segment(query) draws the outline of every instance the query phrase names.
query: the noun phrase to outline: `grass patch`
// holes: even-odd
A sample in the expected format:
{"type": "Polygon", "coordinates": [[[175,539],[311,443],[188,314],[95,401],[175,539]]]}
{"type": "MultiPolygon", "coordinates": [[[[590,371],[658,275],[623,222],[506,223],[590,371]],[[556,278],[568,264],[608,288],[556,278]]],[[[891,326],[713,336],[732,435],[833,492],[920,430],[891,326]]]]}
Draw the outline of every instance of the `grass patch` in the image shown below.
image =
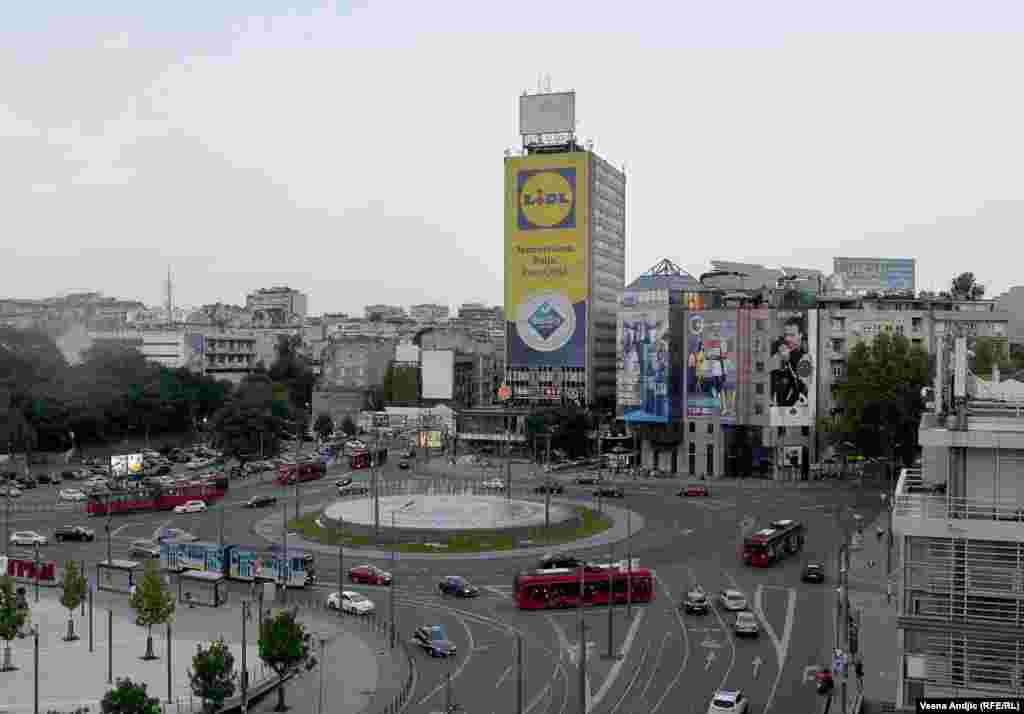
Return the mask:
{"type": "MultiPolygon", "coordinates": [[[[551,525],[546,534],[543,527],[531,528],[524,534],[511,535],[499,530],[482,530],[445,536],[434,534],[425,534],[418,542],[399,542],[396,547],[397,552],[416,553],[470,553],[513,550],[517,548],[564,544],[599,534],[611,527],[613,520],[588,508],[574,507],[576,517],[566,522],[551,525]]],[[[375,543],[373,536],[353,532],[347,529],[340,530],[320,527],[316,522],[320,513],[309,513],[288,522],[289,530],[299,533],[307,540],[334,546],[339,544],[356,547],[377,545],[390,548],[391,542],[384,523],[379,543],[375,543]]]]}

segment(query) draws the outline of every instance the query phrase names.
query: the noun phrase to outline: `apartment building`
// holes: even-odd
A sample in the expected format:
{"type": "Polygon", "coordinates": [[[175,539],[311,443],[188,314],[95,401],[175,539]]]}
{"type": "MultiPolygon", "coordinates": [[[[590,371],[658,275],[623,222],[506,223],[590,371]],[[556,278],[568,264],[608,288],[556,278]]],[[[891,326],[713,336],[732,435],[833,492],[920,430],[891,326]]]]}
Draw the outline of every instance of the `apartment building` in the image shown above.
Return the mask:
{"type": "Polygon", "coordinates": [[[411,318],[416,322],[422,324],[435,324],[447,321],[450,315],[450,309],[448,305],[432,304],[420,304],[411,306],[409,313],[411,318]]]}
{"type": "Polygon", "coordinates": [[[332,339],[323,351],[321,364],[320,389],[327,391],[339,389],[366,389],[383,384],[388,364],[394,359],[396,340],[385,340],[368,337],[349,337],[339,336],[332,339]]]}
{"type": "Polygon", "coordinates": [[[306,294],[286,286],[278,286],[254,291],[246,296],[246,308],[260,321],[279,323],[287,323],[295,319],[302,320],[307,316],[308,308],[308,299],[306,294]]]}

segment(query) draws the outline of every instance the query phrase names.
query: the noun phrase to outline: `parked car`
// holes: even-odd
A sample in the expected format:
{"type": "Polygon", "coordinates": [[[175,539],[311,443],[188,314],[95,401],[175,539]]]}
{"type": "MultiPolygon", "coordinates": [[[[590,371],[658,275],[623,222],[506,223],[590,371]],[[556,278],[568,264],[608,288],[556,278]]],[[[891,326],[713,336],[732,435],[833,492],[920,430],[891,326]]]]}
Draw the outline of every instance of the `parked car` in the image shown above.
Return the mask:
{"type": "Polygon", "coordinates": [[[621,487],[611,486],[605,486],[597,489],[593,492],[593,497],[612,498],[624,498],[625,494],[623,489],[621,487]]]}
{"type": "Polygon", "coordinates": [[[410,463],[408,459],[402,458],[398,463],[398,468],[401,470],[408,470],[410,467],[410,463]]]}
{"type": "Polygon", "coordinates": [[[368,485],[364,482],[353,482],[337,488],[339,495],[363,495],[368,494],[370,490],[368,485]]]}
{"type": "Polygon", "coordinates": [[[390,585],[392,581],[391,574],[372,565],[364,564],[365,565],[355,566],[349,570],[349,578],[352,582],[369,584],[374,585],[390,585]]]}
{"type": "Polygon", "coordinates": [[[86,501],[88,497],[85,492],[78,489],[69,489],[61,489],[58,493],[58,500],[69,502],[81,502],[86,501]]]}
{"type": "Polygon", "coordinates": [[[748,611],[742,611],[737,613],[733,626],[734,631],[737,636],[742,636],[759,637],[759,625],[754,614],[748,611]]]}
{"type": "Polygon", "coordinates": [[[142,539],[132,541],[129,551],[131,556],[139,556],[157,558],[160,556],[160,547],[157,541],[142,539]]]}
{"type": "Polygon", "coordinates": [[[497,478],[494,478],[483,481],[481,485],[484,489],[490,490],[494,490],[503,491],[505,488],[505,484],[504,480],[497,478]]]}
{"type": "Polygon", "coordinates": [[[72,540],[77,541],[92,542],[95,538],[95,531],[91,529],[80,526],[65,525],[56,529],[54,535],[55,541],[59,543],[72,540]]]}
{"type": "Polygon", "coordinates": [[[685,613],[700,614],[707,614],[710,610],[710,601],[705,591],[700,586],[696,586],[686,593],[682,605],[685,613]]]}
{"type": "Polygon", "coordinates": [[[24,490],[33,489],[37,488],[39,484],[37,479],[31,476],[22,475],[16,479],[16,483],[24,490]]]}
{"type": "Polygon", "coordinates": [[[420,626],[413,633],[413,642],[429,653],[432,657],[447,657],[456,654],[456,645],[450,641],[446,629],[442,624],[432,626],[420,626]]]}
{"type": "Polygon", "coordinates": [[[747,601],[744,595],[741,591],[733,589],[722,590],[719,596],[719,601],[722,608],[728,611],[739,611],[746,610],[748,606],[747,601]]]}
{"type": "Polygon", "coordinates": [[[156,535],[156,541],[165,541],[192,542],[199,541],[198,537],[182,529],[170,527],[165,527],[157,530],[156,535]]]}
{"type": "Polygon", "coordinates": [[[273,496],[263,495],[258,495],[252,497],[242,505],[246,508],[255,508],[272,506],[277,503],[277,498],[273,496]]]}
{"type": "Polygon", "coordinates": [[[34,531],[20,531],[13,533],[10,537],[9,544],[19,546],[33,546],[37,545],[42,546],[48,545],[48,539],[44,536],[34,531]]]}
{"type": "Polygon", "coordinates": [[[679,496],[684,497],[705,497],[710,496],[710,490],[708,486],[701,484],[688,484],[676,494],[679,496]]]}
{"type": "Polygon", "coordinates": [[[7,497],[16,498],[22,496],[22,491],[14,485],[9,485],[5,486],[0,486],[0,497],[7,497]]]}
{"type": "Polygon", "coordinates": [[[174,512],[178,514],[199,513],[207,512],[207,506],[205,502],[200,500],[191,500],[174,508],[174,512]]]}
{"type": "Polygon", "coordinates": [[[479,588],[474,586],[461,576],[445,576],[438,585],[439,590],[442,595],[451,595],[468,598],[475,597],[480,594],[479,588]]]}
{"type": "Polygon", "coordinates": [[[559,495],[564,493],[564,488],[561,484],[553,483],[547,483],[543,484],[540,484],[533,489],[535,493],[541,494],[548,493],[555,495],[559,495]]]}
{"type": "Polygon", "coordinates": [[[823,583],[825,579],[824,567],[820,564],[816,563],[807,563],[803,571],[801,579],[803,582],[812,583],[823,583]]]}
{"type": "Polygon", "coordinates": [[[717,691],[713,697],[708,710],[708,714],[749,714],[749,701],[743,693],[739,690],[731,690],[723,689],[717,691]]]}
{"type": "Polygon", "coordinates": [[[329,595],[326,602],[328,609],[339,610],[344,613],[363,615],[372,613],[375,609],[374,603],[363,595],[359,593],[351,591],[343,591],[340,593],[334,592],[329,595]]]}
{"type": "Polygon", "coordinates": [[[576,485],[598,485],[601,481],[601,477],[596,474],[586,474],[579,476],[575,480],[576,485]]]}

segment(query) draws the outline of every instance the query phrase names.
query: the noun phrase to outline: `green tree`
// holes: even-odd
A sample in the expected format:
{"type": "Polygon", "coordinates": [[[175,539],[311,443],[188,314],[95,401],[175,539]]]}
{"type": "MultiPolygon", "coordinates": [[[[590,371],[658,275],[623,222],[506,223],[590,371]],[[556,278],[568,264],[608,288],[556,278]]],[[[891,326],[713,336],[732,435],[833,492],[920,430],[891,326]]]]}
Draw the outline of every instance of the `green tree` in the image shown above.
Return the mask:
{"type": "Polygon", "coordinates": [[[977,282],[973,272],[963,272],[951,280],[951,297],[963,300],[978,300],[982,298],[985,292],[985,287],[977,282]]]}
{"type": "Polygon", "coordinates": [[[341,422],[341,431],[347,436],[351,437],[356,435],[357,431],[357,427],[354,421],[350,415],[345,415],[341,422]]]}
{"type": "Polygon", "coordinates": [[[147,628],[147,648],[143,659],[148,660],[156,659],[153,648],[152,626],[167,623],[173,618],[176,603],[172,593],[166,591],[161,577],[158,563],[152,559],[145,563],[145,569],[140,582],[130,599],[130,605],[136,611],[136,623],[147,628]]]}
{"type": "Polygon", "coordinates": [[[1014,362],[1010,359],[1008,340],[1004,338],[994,337],[976,337],[973,343],[973,357],[970,364],[971,370],[975,375],[983,379],[990,379],[994,367],[998,366],[1000,370],[1012,369],[1014,362]]]}
{"type": "Polygon", "coordinates": [[[7,575],[0,577],[0,637],[5,643],[3,667],[0,667],[0,671],[10,671],[13,667],[11,659],[11,642],[30,621],[30,612],[25,603],[19,601],[17,595],[15,581],[7,575]]]}
{"type": "Polygon", "coordinates": [[[266,617],[260,626],[258,646],[260,659],[278,675],[280,682],[278,689],[278,703],[274,711],[286,711],[284,688],[284,679],[297,672],[302,667],[311,663],[310,637],[302,623],[298,622],[295,610],[280,610],[270,617],[266,617]]]}
{"type": "Polygon", "coordinates": [[[235,671],[234,656],[222,637],[221,639],[211,642],[207,648],[197,643],[197,651],[192,660],[192,666],[188,673],[191,689],[194,695],[203,700],[205,708],[211,711],[218,711],[223,705],[225,701],[234,695],[236,688],[237,673],[235,671]]]}
{"type": "Polygon", "coordinates": [[[63,640],[67,641],[74,641],[79,639],[74,630],[74,612],[82,603],[86,595],[88,586],[87,581],[80,568],[78,561],[72,559],[65,562],[63,573],[62,593],[60,601],[62,606],[68,610],[69,616],[67,634],[63,640]]]}
{"type": "Polygon", "coordinates": [[[413,366],[397,365],[392,362],[388,366],[385,372],[383,387],[385,403],[416,402],[420,397],[420,376],[419,369],[413,366]]]}
{"type": "Polygon", "coordinates": [[[249,375],[242,382],[230,402],[215,413],[210,421],[216,444],[227,453],[237,456],[257,452],[263,447],[264,451],[274,451],[285,428],[285,420],[274,412],[273,384],[267,375],[249,375]]]}
{"type": "Polygon", "coordinates": [[[912,463],[916,450],[917,428],[923,408],[921,389],[930,383],[929,356],[920,346],[914,346],[902,335],[891,336],[884,332],[869,342],[859,342],[850,352],[847,363],[847,377],[838,390],[845,409],[838,428],[867,456],[898,457],[906,463],[912,463]]]}
{"type": "Polygon", "coordinates": [[[317,418],[314,427],[314,431],[318,434],[321,439],[325,440],[330,437],[334,430],[334,422],[329,413],[321,413],[317,418]]]}
{"type": "Polygon", "coordinates": [[[315,377],[308,359],[301,352],[302,342],[301,337],[280,335],[276,348],[276,359],[267,372],[273,382],[286,386],[288,390],[288,397],[293,411],[305,411],[305,405],[311,403],[315,377]]]}
{"type": "Polygon", "coordinates": [[[101,708],[102,714],[161,714],[161,706],[158,698],[148,696],[147,685],[141,682],[137,683],[128,678],[118,678],[114,689],[108,690],[101,702],[101,708]]]}

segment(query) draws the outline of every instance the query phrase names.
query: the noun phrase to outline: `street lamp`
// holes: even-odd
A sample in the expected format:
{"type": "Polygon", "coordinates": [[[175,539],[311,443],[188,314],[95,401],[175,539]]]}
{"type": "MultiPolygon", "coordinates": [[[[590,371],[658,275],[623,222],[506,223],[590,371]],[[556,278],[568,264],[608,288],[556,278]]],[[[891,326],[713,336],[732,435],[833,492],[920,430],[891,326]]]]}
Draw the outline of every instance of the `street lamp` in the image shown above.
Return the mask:
{"type": "Polygon", "coordinates": [[[405,512],[410,508],[415,505],[416,501],[412,500],[406,503],[399,509],[392,510],[391,514],[392,528],[391,571],[392,577],[389,596],[389,611],[391,624],[390,633],[390,648],[394,649],[396,645],[397,635],[397,618],[395,610],[396,588],[396,575],[395,571],[397,540],[397,533],[395,519],[398,512],[405,512]]]}
{"type": "Polygon", "coordinates": [[[34,714],[39,714],[39,630],[38,625],[33,625],[32,630],[34,645],[34,714]]]}

